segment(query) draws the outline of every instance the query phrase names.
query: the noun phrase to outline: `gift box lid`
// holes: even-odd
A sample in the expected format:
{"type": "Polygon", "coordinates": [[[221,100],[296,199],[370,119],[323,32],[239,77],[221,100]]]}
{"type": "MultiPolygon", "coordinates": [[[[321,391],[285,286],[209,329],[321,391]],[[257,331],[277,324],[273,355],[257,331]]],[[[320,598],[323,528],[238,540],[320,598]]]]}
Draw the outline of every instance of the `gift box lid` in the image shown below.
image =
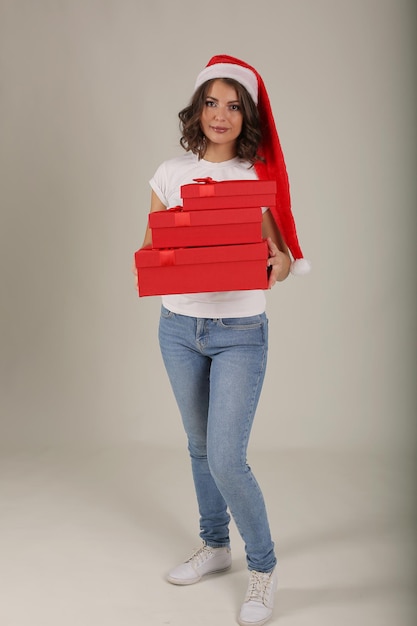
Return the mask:
{"type": "Polygon", "coordinates": [[[165,211],[158,211],[149,213],[148,222],[150,228],[161,228],[215,225],[230,225],[253,222],[257,223],[262,221],[262,211],[260,207],[231,208],[219,210],[186,211],[179,207],[173,207],[165,211]]]}
{"type": "Polygon", "coordinates": [[[268,258],[268,246],[265,239],[261,242],[248,244],[179,248],[153,249],[149,246],[136,251],[135,256],[135,262],[138,269],[147,267],[170,266],[178,266],[191,264],[196,265],[202,264],[259,260],[268,258]]]}
{"type": "Polygon", "coordinates": [[[181,198],[224,196],[255,195],[276,194],[277,186],[276,181],[260,180],[238,180],[216,181],[208,177],[209,178],[200,178],[194,179],[195,182],[181,186],[180,190],[181,198]]]}

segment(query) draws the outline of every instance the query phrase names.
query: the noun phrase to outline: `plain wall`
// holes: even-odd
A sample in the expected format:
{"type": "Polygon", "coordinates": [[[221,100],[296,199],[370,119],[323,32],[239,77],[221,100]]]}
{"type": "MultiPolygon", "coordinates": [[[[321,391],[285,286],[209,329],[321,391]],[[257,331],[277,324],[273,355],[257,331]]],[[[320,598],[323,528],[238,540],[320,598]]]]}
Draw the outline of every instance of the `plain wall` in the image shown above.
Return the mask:
{"type": "Polygon", "coordinates": [[[159,353],[157,338],[159,298],[138,299],[130,270],[133,252],[141,245],[149,207],[149,179],[160,162],[180,152],[177,113],[189,100],[196,76],[213,54],[226,53],[245,59],[260,71],[268,88],[290,176],[294,212],[301,244],[314,269],[309,277],[290,278],[267,294],[271,337],[269,367],[254,432],[253,445],[331,447],[359,446],[403,452],[416,444],[415,343],[416,118],[415,2],[400,0],[268,0],[257,4],[245,0],[196,4],[194,0],[140,2],[136,0],[0,0],[0,112],[0,272],[1,278],[0,393],[1,445],[7,447],[64,443],[104,445],[137,440],[173,445],[183,442],[183,433],[159,353]]]}

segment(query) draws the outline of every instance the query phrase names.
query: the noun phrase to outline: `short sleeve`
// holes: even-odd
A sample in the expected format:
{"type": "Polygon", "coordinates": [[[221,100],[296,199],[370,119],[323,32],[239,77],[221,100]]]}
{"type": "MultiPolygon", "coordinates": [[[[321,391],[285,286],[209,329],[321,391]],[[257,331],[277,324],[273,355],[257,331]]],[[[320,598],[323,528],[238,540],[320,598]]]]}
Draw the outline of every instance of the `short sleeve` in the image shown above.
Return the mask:
{"type": "Polygon", "coordinates": [[[168,196],[167,191],[167,180],[165,163],[162,163],[157,169],[152,177],[149,182],[152,189],[156,194],[162,203],[167,207],[169,206],[168,196]]]}

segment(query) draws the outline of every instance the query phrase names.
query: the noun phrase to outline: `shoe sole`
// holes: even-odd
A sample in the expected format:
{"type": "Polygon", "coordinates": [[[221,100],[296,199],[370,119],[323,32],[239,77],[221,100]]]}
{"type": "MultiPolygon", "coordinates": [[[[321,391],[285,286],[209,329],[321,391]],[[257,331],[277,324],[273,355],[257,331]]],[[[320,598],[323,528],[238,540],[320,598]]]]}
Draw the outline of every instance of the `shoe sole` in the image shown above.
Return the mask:
{"type": "Polygon", "coordinates": [[[237,620],[237,621],[240,626],[262,626],[268,622],[272,617],[274,613],[270,612],[272,613],[267,617],[262,620],[255,622],[251,622],[245,621],[240,618],[240,615],[237,620]]]}
{"type": "Polygon", "coordinates": [[[262,626],[268,622],[272,617],[272,615],[268,617],[261,621],[255,622],[249,622],[243,621],[238,618],[238,624],[241,626],[262,626]]]}
{"type": "Polygon", "coordinates": [[[231,569],[231,564],[225,568],[208,572],[197,578],[184,580],[185,579],[178,579],[167,576],[166,580],[170,583],[179,586],[186,586],[194,584],[200,581],[205,577],[211,575],[223,573],[231,569]]]}

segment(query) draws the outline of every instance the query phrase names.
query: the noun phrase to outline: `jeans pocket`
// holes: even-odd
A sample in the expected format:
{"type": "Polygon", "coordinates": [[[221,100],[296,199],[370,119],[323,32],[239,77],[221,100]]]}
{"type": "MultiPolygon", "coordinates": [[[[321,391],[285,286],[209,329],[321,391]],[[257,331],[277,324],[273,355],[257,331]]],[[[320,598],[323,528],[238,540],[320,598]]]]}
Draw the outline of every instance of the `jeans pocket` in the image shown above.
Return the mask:
{"type": "Polygon", "coordinates": [[[236,330],[245,330],[256,329],[262,327],[266,322],[266,318],[265,314],[261,314],[252,316],[236,318],[222,318],[218,320],[220,327],[236,330]]]}
{"type": "Polygon", "coordinates": [[[160,314],[162,318],[168,319],[173,317],[174,315],[174,313],[168,309],[163,305],[161,305],[161,312],[160,314]]]}

